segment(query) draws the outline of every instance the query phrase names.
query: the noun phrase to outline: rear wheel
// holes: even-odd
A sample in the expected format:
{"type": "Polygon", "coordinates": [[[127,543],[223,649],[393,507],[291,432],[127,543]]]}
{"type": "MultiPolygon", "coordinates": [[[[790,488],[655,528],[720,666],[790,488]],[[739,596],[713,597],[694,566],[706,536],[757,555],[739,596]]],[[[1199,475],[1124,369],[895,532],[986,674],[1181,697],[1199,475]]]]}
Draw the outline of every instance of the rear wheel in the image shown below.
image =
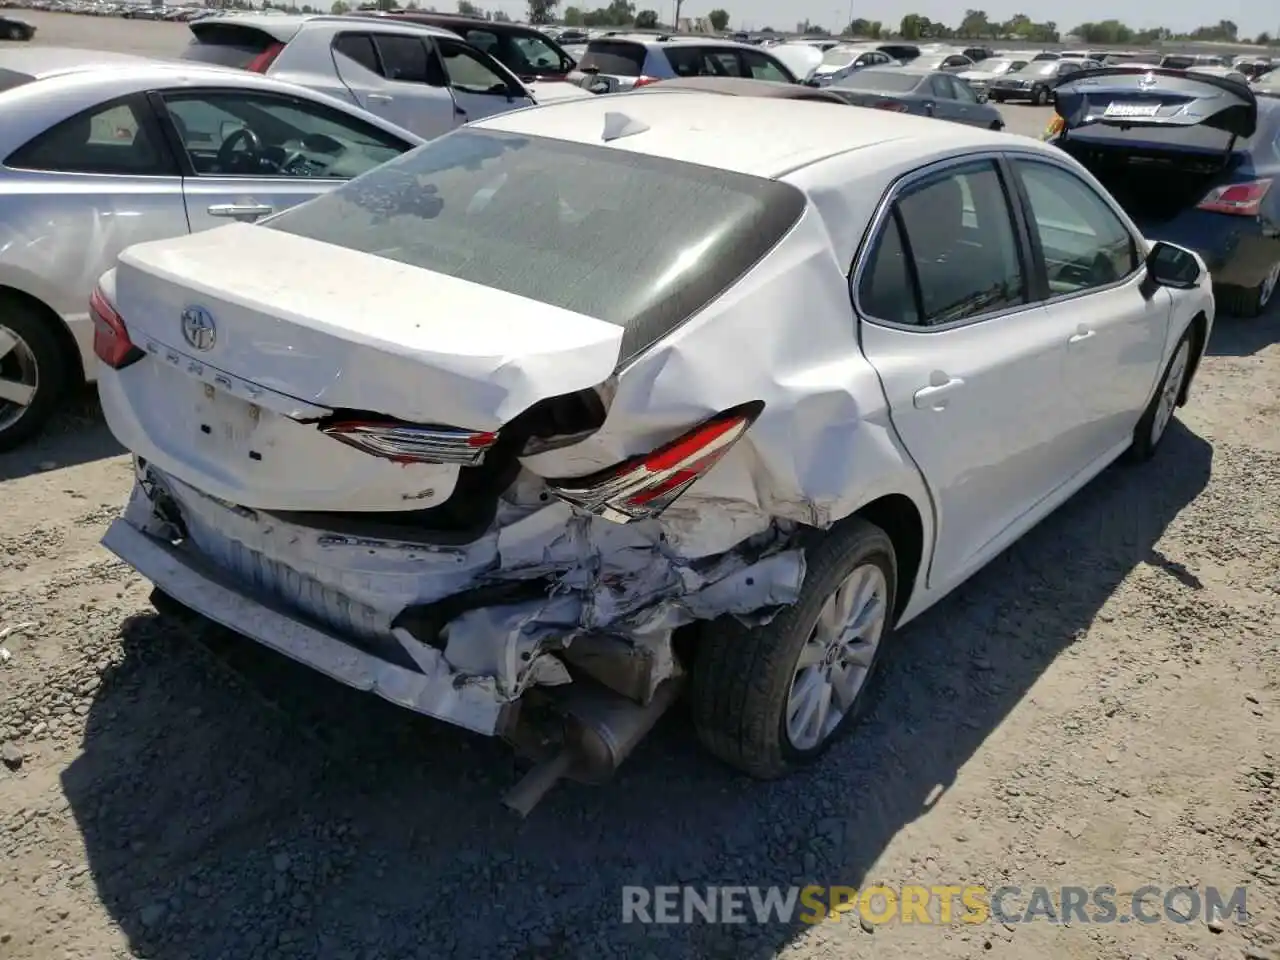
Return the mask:
{"type": "Polygon", "coordinates": [[[1003,129],[1004,125],[1002,122],[997,120],[992,122],[989,129],[995,131],[999,131],[1003,129]]]}
{"type": "Polygon", "coordinates": [[[0,298],[0,450],[11,449],[31,438],[46,422],[64,393],[69,375],[67,357],[45,318],[24,302],[0,298]]]}
{"type": "Polygon", "coordinates": [[[1248,288],[1224,285],[1215,287],[1215,299],[1219,307],[1228,314],[1243,318],[1256,318],[1264,313],[1274,296],[1280,276],[1280,261],[1271,267],[1267,276],[1256,286],[1248,288]]]}
{"type": "Polygon", "coordinates": [[[773,780],[817,759],[864,711],[880,662],[881,644],[891,626],[896,594],[896,562],[892,542],[882,530],[858,518],[849,518],[831,529],[806,555],[807,571],[799,600],[764,626],[746,627],[728,617],[706,628],[693,667],[691,698],[695,725],[703,745],[723,761],[754,777],[773,780]]]}
{"type": "Polygon", "coordinates": [[[1044,106],[1048,101],[1048,92],[1046,88],[1042,87],[1037,87],[1032,91],[1031,98],[1032,105],[1037,106],[1044,106]]]}

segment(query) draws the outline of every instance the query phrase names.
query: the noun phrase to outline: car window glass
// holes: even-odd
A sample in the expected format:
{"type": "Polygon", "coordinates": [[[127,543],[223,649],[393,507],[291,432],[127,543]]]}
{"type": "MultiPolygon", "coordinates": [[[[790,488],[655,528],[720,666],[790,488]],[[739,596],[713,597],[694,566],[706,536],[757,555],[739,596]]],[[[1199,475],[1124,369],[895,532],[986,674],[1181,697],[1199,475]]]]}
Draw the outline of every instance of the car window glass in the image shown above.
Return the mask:
{"type": "Polygon", "coordinates": [[[1051,295],[1068,294],[1115,282],[1131,274],[1138,266],[1137,246],[1127,228],[1106,202],[1084,181],[1059,167],[1043,163],[1015,161],[1015,166],[1025,186],[1031,209],[1032,228],[1037,232],[1045,261],[1051,295]]]}
{"type": "Polygon", "coordinates": [[[982,162],[948,170],[920,184],[913,184],[894,203],[895,218],[903,234],[897,241],[904,267],[879,264],[879,257],[892,254],[893,243],[885,240],[862,278],[876,293],[876,310],[864,299],[862,306],[869,315],[892,322],[933,326],[954,322],[1025,302],[1026,288],[1010,211],[1001,181],[993,164],[982,162]],[[881,298],[884,289],[896,289],[889,280],[866,280],[867,276],[888,278],[901,271],[915,277],[915,300],[896,294],[890,298],[881,298]]]}
{"type": "Polygon", "coordinates": [[[777,82],[794,82],[795,78],[785,71],[770,57],[757,51],[751,50],[738,51],[746,73],[752,78],[777,82]]]}
{"type": "Polygon", "coordinates": [[[235,91],[164,94],[165,105],[197,175],[244,175],[258,177],[324,177],[342,179],[353,177],[398,156],[411,146],[369,124],[322,105],[286,98],[235,91]],[[246,128],[253,136],[239,132],[246,128]]]}
{"type": "Polygon", "coordinates": [[[950,78],[954,95],[958,100],[971,103],[978,103],[978,98],[968,83],[963,80],[956,78],[950,78]]]}
{"type": "Polygon", "coordinates": [[[566,66],[561,55],[546,41],[533,35],[523,35],[512,38],[512,48],[527,65],[537,70],[561,70],[566,66]]]}
{"type": "Polygon", "coordinates": [[[896,214],[889,217],[868,258],[868,265],[861,276],[859,292],[859,307],[869,316],[899,323],[915,325],[919,322],[917,301],[902,242],[899,220],[896,214]]]}
{"type": "Polygon", "coordinates": [[[384,75],[389,79],[400,82],[439,85],[440,78],[431,74],[427,47],[421,40],[415,37],[389,34],[378,34],[375,38],[376,46],[383,65],[384,75]]]}
{"type": "Polygon", "coordinates": [[[954,99],[954,94],[951,86],[947,78],[940,76],[934,76],[930,78],[930,86],[934,96],[943,99],[954,99]]]}
{"type": "Polygon", "coordinates": [[[366,69],[376,74],[381,74],[381,68],[372,38],[366,34],[340,34],[334,41],[333,46],[334,50],[359,64],[366,69]]]}
{"type": "Polygon", "coordinates": [[[507,81],[473,51],[459,43],[443,40],[438,42],[444,61],[444,69],[450,85],[462,92],[508,94],[507,81]]]}
{"type": "Polygon", "coordinates": [[[7,166],[23,169],[67,172],[130,175],[159,175],[177,173],[171,167],[170,155],[157,146],[147,126],[143,125],[132,103],[115,102],[85,111],[58,124],[14,152],[6,162],[7,166]]]}

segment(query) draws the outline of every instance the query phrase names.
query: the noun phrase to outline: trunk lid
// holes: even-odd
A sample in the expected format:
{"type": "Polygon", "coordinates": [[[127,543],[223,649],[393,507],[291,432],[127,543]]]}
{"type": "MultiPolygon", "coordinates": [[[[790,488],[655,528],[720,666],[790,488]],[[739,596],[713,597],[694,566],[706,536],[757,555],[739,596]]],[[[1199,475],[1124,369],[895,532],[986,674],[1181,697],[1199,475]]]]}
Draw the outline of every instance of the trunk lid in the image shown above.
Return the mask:
{"type": "Polygon", "coordinates": [[[374,411],[408,421],[494,430],[541,399],[592,387],[612,375],[624,330],[619,326],[467,281],[292,234],[235,224],[183,237],[135,246],[121,254],[116,303],[134,338],[149,337],[250,382],[319,406],[374,411]],[[210,311],[217,336],[207,351],[194,351],[183,335],[182,312],[193,304],[210,311]]]}
{"type": "Polygon", "coordinates": [[[1226,78],[1167,69],[1137,70],[1130,67],[1115,67],[1089,71],[1079,78],[1060,85],[1055,93],[1055,109],[1069,131],[1094,124],[1127,130],[1145,127],[1173,128],[1202,126],[1220,130],[1236,138],[1251,137],[1257,125],[1257,99],[1247,86],[1226,78]]]}
{"type": "Polygon", "coordinates": [[[321,431],[330,421],[394,421],[494,434],[540,401],[591,389],[613,375],[624,328],[554,306],[386,259],[255,225],[234,224],[214,230],[130,248],[122,254],[114,279],[114,302],[133,340],[149,356],[102,382],[103,407],[112,430],[128,449],[214,497],[243,506],[273,511],[429,511],[474,488],[492,504],[517,451],[493,448],[480,466],[402,461],[355,448],[321,431]]]}

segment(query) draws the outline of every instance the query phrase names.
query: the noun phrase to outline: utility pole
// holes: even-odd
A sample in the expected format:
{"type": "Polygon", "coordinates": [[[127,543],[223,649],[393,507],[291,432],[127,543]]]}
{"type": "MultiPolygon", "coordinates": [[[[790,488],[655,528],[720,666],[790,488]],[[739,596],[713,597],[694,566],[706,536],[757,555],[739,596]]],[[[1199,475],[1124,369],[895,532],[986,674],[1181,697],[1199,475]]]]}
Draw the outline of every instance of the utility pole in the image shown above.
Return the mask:
{"type": "Polygon", "coordinates": [[[672,25],[673,32],[678,32],[680,28],[680,16],[683,0],[675,0],[675,6],[674,21],[672,25]]]}

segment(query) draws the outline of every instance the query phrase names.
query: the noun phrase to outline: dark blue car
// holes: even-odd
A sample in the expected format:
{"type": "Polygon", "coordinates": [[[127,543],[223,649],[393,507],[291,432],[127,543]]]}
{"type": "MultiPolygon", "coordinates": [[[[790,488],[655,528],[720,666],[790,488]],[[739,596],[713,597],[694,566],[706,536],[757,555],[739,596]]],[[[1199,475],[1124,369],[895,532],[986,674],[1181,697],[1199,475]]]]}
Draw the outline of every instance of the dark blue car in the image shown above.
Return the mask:
{"type": "Polygon", "coordinates": [[[1280,172],[1280,99],[1256,95],[1247,85],[1223,77],[1178,70],[1116,67],[1088,71],[1057,89],[1055,106],[1060,119],[1049,140],[1081,161],[1110,191],[1149,239],[1169,241],[1199,251],[1212,272],[1219,311],[1243,317],[1260,316],[1274,296],[1280,274],[1280,190],[1272,188],[1280,172]]]}

